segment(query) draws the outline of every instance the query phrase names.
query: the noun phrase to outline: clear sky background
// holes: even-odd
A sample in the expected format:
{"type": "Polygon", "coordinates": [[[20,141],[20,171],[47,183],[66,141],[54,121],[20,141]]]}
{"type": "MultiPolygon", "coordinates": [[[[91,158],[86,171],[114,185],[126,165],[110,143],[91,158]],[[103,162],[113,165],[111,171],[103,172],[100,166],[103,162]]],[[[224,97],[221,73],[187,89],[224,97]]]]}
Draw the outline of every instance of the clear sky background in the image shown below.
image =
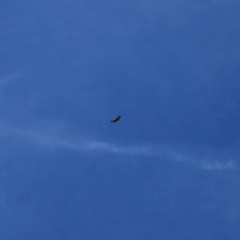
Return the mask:
{"type": "Polygon", "coordinates": [[[98,1],[94,0],[29,1],[1,0],[0,7],[0,235],[1,240],[160,240],[240,240],[240,175],[239,168],[240,148],[240,0],[133,0],[98,1]],[[119,115],[123,116],[119,124],[111,124],[110,120],[119,115]]]}

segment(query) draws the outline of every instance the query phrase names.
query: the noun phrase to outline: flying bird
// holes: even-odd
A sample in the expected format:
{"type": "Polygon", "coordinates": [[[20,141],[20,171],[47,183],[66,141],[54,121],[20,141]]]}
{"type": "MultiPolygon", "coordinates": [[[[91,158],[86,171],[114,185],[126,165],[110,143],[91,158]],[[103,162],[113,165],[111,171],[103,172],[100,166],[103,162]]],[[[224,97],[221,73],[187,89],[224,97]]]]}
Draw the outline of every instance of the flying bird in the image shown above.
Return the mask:
{"type": "Polygon", "coordinates": [[[114,119],[110,121],[113,123],[118,123],[120,121],[121,117],[122,116],[119,116],[114,119]]]}

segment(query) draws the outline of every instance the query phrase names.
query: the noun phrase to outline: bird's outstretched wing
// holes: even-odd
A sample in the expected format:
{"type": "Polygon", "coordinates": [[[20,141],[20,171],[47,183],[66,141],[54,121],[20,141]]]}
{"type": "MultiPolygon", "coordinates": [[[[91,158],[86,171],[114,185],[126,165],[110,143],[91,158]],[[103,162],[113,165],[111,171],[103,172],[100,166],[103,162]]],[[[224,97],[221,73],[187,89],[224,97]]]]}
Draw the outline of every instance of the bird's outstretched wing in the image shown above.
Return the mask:
{"type": "Polygon", "coordinates": [[[121,117],[122,116],[119,116],[114,119],[110,121],[113,123],[118,123],[120,121],[121,117]]]}

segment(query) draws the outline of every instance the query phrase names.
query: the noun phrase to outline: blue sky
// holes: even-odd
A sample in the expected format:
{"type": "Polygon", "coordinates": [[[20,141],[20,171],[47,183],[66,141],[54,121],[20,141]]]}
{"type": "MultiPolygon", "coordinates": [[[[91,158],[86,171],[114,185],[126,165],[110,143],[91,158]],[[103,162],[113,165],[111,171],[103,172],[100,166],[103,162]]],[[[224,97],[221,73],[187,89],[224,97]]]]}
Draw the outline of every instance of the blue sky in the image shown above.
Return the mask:
{"type": "Polygon", "coordinates": [[[1,143],[0,160],[0,232],[2,240],[48,239],[55,240],[104,239],[173,240],[182,239],[210,240],[240,239],[240,208],[239,146],[240,140],[240,75],[239,66],[240,60],[239,1],[212,0],[208,1],[151,0],[131,1],[98,1],[94,0],[44,1],[4,1],[0,5],[0,101],[0,139],[1,143]],[[119,115],[123,116],[119,124],[111,124],[110,120],[119,115]]]}

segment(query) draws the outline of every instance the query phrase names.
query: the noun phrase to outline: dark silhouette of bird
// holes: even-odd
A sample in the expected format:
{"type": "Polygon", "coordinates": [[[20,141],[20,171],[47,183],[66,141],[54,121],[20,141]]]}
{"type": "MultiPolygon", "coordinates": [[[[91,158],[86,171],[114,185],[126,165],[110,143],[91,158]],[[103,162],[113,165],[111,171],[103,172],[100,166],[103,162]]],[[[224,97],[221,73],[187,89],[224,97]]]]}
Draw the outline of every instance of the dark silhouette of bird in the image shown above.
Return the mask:
{"type": "Polygon", "coordinates": [[[122,116],[119,116],[114,119],[110,121],[113,123],[118,123],[120,121],[121,117],[122,116]]]}

